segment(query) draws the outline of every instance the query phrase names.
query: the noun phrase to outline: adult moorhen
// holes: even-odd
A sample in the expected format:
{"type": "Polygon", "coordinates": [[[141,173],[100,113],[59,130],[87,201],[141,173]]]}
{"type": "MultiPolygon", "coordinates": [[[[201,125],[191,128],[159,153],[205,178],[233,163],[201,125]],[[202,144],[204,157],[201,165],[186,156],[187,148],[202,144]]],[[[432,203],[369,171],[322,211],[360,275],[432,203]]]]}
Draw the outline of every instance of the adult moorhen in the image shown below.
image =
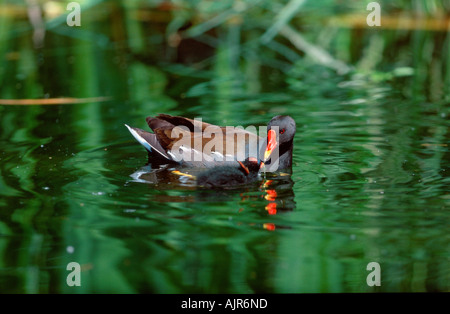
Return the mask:
{"type": "Polygon", "coordinates": [[[138,142],[144,146],[149,153],[149,159],[154,162],[163,164],[176,163],[186,167],[194,167],[207,168],[225,165],[233,165],[238,166],[238,160],[244,160],[249,157],[253,157],[273,168],[265,170],[272,171],[287,168],[292,165],[293,141],[296,130],[296,123],[291,117],[279,115],[271,119],[267,126],[268,131],[266,139],[240,128],[232,128],[215,125],[179,116],[173,116],[166,114],[160,114],[155,117],[146,117],[147,123],[154,133],[125,125],[138,142]]]}

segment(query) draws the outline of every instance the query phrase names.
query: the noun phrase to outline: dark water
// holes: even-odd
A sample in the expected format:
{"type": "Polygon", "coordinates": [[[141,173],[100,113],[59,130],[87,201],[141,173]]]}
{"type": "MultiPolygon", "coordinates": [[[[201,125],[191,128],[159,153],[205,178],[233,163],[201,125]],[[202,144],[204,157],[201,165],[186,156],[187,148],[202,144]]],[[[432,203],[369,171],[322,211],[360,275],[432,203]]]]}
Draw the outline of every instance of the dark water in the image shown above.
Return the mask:
{"type": "MultiPolygon", "coordinates": [[[[45,48],[35,49],[29,39],[31,31],[11,32],[21,23],[10,21],[10,34],[3,39],[0,98],[9,99],[72,97],[108,97],[104,99],[61,105],[0,105],[0,292],[34,293],[255,293],[449,291],[449,105],[441,98],[415,97],[410,84],[415,79],[414,75],[386,81],[375,80],[363,74],[336,75],[334,71],[306,62],[281,72],[262,67],[257,78],[248,73],[241,77],[221,68],[220,60],[208,70],[190,71],[191,67],[164,62],[148,62],[128,51],[134,44],[111,38],[104,44],[94,38],[67,37],[65,27],[47,34],[45,48]],[[129,134],[123,123],[146,129],[145,117],[157,113],[178,114],[221,125],[265,125],[275,114],[290,114],[297,122],[293,170],[269,175],[262,181],[239,190],[218,192],[198,189],[190,181],[146,164],[146,151],[129,134]],[[378,262],[381,268],[381,287],[369,287],[366,282],[369,262],[378,262]],[[66,283],[70,261],[81,264],[81,287],[69,287],[66,283]]],[[[90,35],[104,36],[106,25],[90,35]]]]}

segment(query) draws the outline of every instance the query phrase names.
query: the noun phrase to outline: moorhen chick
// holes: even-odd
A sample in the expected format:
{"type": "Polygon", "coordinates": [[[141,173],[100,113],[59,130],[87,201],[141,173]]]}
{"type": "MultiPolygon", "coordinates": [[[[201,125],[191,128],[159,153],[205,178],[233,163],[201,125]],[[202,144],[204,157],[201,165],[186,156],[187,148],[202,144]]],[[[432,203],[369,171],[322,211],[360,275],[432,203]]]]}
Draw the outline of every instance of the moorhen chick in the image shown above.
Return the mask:
{"type": "Polygon", "coordinates": [[[220,166],[204,171],[197,176],[197,185],[208,188],[216,188],[233,187],[251,183],[257,180],[259,171],[263,164],[263,163],[257,161],[256,158],[248,158],[243,162],[238,161],[240,167],[230,166],[220,166]]]}

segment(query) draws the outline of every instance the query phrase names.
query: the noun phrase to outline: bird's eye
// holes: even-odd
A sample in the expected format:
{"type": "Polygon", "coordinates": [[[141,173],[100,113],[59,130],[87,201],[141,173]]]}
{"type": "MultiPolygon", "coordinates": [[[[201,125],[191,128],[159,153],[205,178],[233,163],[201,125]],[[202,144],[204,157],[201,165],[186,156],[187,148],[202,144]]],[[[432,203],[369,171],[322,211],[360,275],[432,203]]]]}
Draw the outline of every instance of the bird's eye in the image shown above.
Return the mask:
{"type": "Polygon", "coordinates": [[[285,133],[285,129],[282,129],[280,132],[280,134],[284,134],[285,133]]]}

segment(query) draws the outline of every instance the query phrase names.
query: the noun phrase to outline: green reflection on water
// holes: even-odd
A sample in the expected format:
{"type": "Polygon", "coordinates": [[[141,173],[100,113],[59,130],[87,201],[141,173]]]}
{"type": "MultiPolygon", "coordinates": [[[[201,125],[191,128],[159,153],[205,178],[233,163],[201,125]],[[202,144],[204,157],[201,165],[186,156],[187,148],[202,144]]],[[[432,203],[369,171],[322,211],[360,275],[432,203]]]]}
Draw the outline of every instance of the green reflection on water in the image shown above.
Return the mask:
{"type": "MultiPolygon", "coordinates": [[[[233,20],[209,33],[208,24],[199,24],[187,34],[201,34],[175,47],[165,43],[164,26],[175,30],[191,16],[171,16],[149,23],[144,12],[153,18],[166,15],[153,8],[105,2],[83,19],[82,33],[64,26],[63,19],[53,21],[46,34],[44,48],[35,48],[30,38],[32,31],[25,17],[2,15],[0,37],[0,99],[12,99],[72,97],[108,97],[108,101],[52,106],[0,106],[0,291],[18,293],[173,293],[346,292],[449,291],[448,247],[449,167],[448,132],[449,32],[370,30],[323,27],[311,22],[309,36],[343,60],[357,66],[356,71],[343,75],[313,62],[281,39],[265,46],[257,42],[267,29],[257,27],[258,15],[246,15],[246,24],[233,20]],[[188,116],[223,125],[264,125],[275,114],[288,114],[296,119],[297,129],[292,175],[269,176],[273,184],[220,193],[199,190],[164,171],[147,173],[140,181],[131,176],[143,169],[148,172],[145,150],[131,138],[123,123],[146,129],[145,116],[163,112],[188,116]],[[382,267],[382,287],[366,286],[367,263],[377,261],[382,267]],[[66,265],[74,260],[82,265],[81,287],[68,287],[66,265]]],[[[235,16],[226,2],[222,18],[235,16]]],[[[316,12],[313,5],[305,4],[306,13],[316,12]]],[[[224,7],[211,7],[211,12],[221,11],[224,7]]],[[[262,12],[257,4],[250,12],[262,12]]],[[[273,2],[265,2],[268,11],[273,2]]]]}

